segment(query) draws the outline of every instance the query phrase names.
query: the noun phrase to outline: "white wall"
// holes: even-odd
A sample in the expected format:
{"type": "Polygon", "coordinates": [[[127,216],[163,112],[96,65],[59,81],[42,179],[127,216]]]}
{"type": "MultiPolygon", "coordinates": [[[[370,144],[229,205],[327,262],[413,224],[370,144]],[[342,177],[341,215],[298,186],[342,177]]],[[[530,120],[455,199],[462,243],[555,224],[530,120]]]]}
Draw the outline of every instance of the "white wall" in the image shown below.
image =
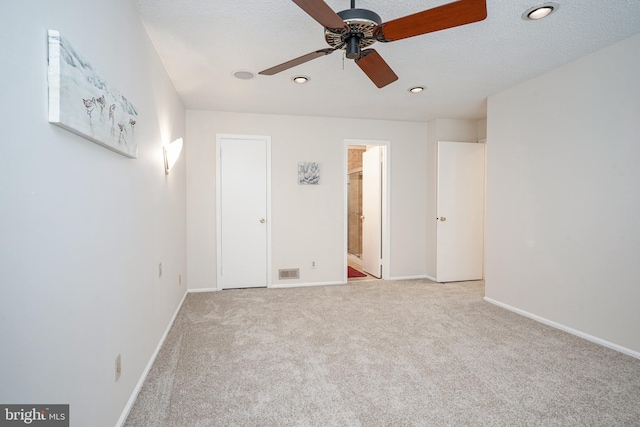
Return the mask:
{"type": "Polygon", "coordinates": [[[437,209],[436,199],[437,195],[437,141],[466,142],[477,142],[481,135],[485,134],[486,125],[485,121],[446,119],[435,119],[428,122],[427,151],[426,163],[427,169],[426,202],[426,231],[427,235],[426,260],[426,275],[435,281],[436,273],[436,233],[437,225],[436,221],[437,209]]]}
{"type": "Polygon", "coordinates": [[[34,0],[6,2],[0,14],[2,65],[0,69],[0,115],[2,122],[2,167],[0,171],[0,270],[3,274],[0,301],[0,403],[70,403],[72,426],[115,426],[187,288],[178,284],[179,273],[186,281],[186,181],[184,156],[169,176],[164,175],[161,145],[185,133],[185,112],[129,0],[34,0]],[[47,122],[47,29],[57,29],[106,79],[135,105],[139,113],[136,135],[139,145],[139,159],[131,160],[47,122]],[[114,362],[118,353],[122,355],[122,377],[115,383],[114,362]],[[164,264],[164,277],[158,279],[158,262],[164,264]]]}
{"type": "Polygon", "coordinates": [[[266,135],[272,136],[272,283],[276,284],[341,282],[346,256],[344,249],[344,199],[346,167],[344,163],[344,139],[391,140],[391,209],[390,276],[395,277],[420,276],[425,275],[425,192],[426,124],[417,123],[330,118],[195,111],[187,111],[187,131],[190,147],[187,155],[188,269],[190,289],[216,288],[215,178],[215,133],[266,135]],[[301,161],[316,161],[321,163],[321,184],[317,186],[301,186],[297,184],[297,164],[301,161]],[[277,269],[300,267],[300,280],[277,281],[277,269]],[[317,262],[316,270],[309,267],[312,260],[317,262]]]}
{"type": "Polygon", "coordinates": [[[488,103],[488,179],[486,265],[486,294],[488,298],[636,352],[640,352],[640,287],[638,283],[638,264],[640,249],[640,85],[640,34],[491,97],[488,103]]]}

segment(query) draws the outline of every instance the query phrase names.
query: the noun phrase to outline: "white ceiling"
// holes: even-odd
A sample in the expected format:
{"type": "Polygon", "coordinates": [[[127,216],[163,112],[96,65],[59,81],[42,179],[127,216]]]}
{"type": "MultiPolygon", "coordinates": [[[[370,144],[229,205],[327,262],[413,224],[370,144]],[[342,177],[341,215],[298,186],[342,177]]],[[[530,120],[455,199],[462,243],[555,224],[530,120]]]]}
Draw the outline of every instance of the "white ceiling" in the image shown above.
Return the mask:
{"type": "MultiPolygon", "coordinates": [[[[418,121],[445,118],[479,119],[486,117],[486,97],[640,32],[640,0],[554,0],[560,7],[557,12],[540,21],[525,21],[521,17],[525,10],[547,0],[487,0],[488,17],[484,21],[390,43],[377,43],[373,45],[400,78],[383,89],[378,89],[352,60],[344,59],[342,50],[272,76],[258,75],[252,80],[238,80],[232,73],[241,69],[255,73],[299,56],[327,47],[321,26],[290,0],[133,0],[175,87],[188,109],[418,121]],[[294,84],[290,77],[300,74],[311,76],[311,81],[304,85],[294,84]],[[407,89],[416,85],[424,85],[428,89],[420,94],[410,94],[407,89]]],[[[356,7],[374,10],[384,22],[447,3],[452,0],[356,0],[356,7]]],[[[350,0],[325,0],[336,12],[350,8],[350,0]]]]}

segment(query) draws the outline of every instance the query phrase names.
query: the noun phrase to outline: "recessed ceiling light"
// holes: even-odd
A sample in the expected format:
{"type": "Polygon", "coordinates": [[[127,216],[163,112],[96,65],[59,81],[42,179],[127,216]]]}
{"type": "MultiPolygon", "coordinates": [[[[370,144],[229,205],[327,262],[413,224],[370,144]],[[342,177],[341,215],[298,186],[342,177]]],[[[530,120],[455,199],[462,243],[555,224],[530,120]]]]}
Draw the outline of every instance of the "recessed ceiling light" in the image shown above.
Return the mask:
{"type": "Polygon", "coordinates": [[[254,78],[255,74],[249,71],[240,70],[233,73],[234,77],[235,77],[242,80],[249,80],[254,78]]]}
{"type": "Polygon", "coordinates": [[[306,83],[311,79],[307,76],[294,76],[292,79],[295,83],[302,84],[306,83]]]}
{"type": "Polygon", "coordinates": [[[522,15],[522,18],[526,20],[536,20],[541,19],[549,15],[558,9],[559,5],[555,3],[544,3],[546,4],[539,5],[529,9],[522,15]]]}
{"type": "Polygon", "coordinates": [[[419,93],[425,90],[425,87],[423,86],[416,86],[411,88],[407,90],[412,93],[419,93]]]}

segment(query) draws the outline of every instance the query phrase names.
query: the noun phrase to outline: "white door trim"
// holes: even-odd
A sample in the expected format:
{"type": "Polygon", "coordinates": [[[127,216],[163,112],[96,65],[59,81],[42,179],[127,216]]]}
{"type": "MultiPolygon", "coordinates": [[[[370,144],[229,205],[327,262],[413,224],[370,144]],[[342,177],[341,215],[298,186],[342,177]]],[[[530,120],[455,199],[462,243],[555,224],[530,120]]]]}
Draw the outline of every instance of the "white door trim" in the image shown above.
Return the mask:
{"type": "Polygon", "coordinates": [[[219,219],[221,218],[221,173],[220,141],[224,139],[251,140],[255,140],[266,141],[266,149],[267,163],[266,167],[267,181],[267,210],[266,214],[267,240],[267,260],[266,283],[267,287],[271,287],[272,283],[271,251],[272,245],[271,210],[271,136],[255,135],[223,134],[216,134],[216,216],[215,220],[216,224],[216,283],[215,288],[221,290],[221,246],[221,223],[219,219]]]}
{"type": "Polygon", "coordinates": [[[383,147],[383,168],[382,201],[383,205],[382,214],[382,280],[390,280],[390,235],[391,231],[390,222],[390,217],[391,160],[391,141],[385,140],[353,139],[345,139],[343,142],[343,230],[343,248],[342,250],[344,263],[343,268],[343,282],[347,283],[348,279],[347,274],[348,230],[348,145],[373,145],[383,147]]]}

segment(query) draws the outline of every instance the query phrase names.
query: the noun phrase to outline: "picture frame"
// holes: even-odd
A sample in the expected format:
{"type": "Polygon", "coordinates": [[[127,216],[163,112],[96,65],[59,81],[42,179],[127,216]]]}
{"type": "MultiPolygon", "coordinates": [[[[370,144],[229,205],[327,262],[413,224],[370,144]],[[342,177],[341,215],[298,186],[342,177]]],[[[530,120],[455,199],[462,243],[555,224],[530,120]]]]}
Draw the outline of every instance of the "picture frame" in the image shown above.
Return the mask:
{"type": "Polygon", "coordinates": [[[49,100],[48,121],[111,150],[130,158],[137,158],[138,148],[135,133],[135,128],[138,122],[138,112],[131,102],[103,79],[83,57],[76,51],[68,40],[55,30],[48,30],[48,88],[49,100]]]}
{"type": "Polygon", "coordinates": [[[317,162],[298,162],[298,185],[319,185],[320,179],[320,164],[317,162]]]}

